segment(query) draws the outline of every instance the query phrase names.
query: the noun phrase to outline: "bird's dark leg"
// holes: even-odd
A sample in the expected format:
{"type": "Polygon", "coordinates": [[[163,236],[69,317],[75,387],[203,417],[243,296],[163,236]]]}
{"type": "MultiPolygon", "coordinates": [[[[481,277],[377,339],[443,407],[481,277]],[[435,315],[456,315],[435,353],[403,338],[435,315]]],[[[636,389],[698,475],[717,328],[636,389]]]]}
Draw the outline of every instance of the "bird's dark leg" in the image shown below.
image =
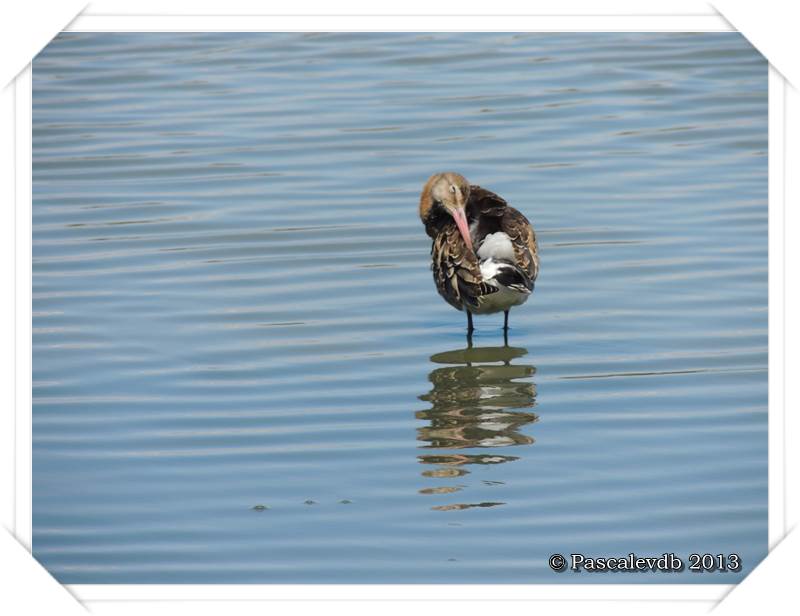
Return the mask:
{"type": "Polygon", "coordinates": [[[467,332],[470,337],[473,332],[474,330],[473,324],[473,321],[471,312],[467,309],[467,315],[468,321],[467,332]]]}
{"type": "Polygon", "coordinates": [[[508,328],[508,324],[509,310],[505,310],[504,313],[504,326],[503,330],[507,332],[508,328]]]}

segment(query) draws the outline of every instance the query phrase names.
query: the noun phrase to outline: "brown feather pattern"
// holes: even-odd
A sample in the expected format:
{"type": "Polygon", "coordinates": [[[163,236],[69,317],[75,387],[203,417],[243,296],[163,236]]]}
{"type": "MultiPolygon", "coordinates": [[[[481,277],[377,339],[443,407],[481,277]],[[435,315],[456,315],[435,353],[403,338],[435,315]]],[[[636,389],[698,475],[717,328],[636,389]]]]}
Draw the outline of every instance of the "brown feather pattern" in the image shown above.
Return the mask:
{"type": "MultiPolygon", "coordinates": [[[[460,310],[477,307],[485,296],[497,292],[497,288],[483,281],[478,258],[466,245],[451,217],[447,215],[437,214],[426,202],[427,195],[423,192],[420,213],[428,233],[433,239],[431,252],[433,276],[438,292],[450,305],[460,310]]],[[[512,243],[517,267],[529,278],[532,287],[539,270],[539,258],[535,232],[527,219],[518,211],[508,205],[506,201],[494,193],[474,184],[471,188],[467,209],[472,221],[478,220],[477,242],[481,241],[487,234],[501,231],[507,234],[512,243]]]]}
{"type": "Polygon", "coordinates": [[[476,185],[471,185],[469,203],[471,207],[479,212],[483,216],[488,216],[497,217],[502,216],[508,205],[506,201],[493,192],[476,185]]]}
{"type": "Polygon", "coordinates": [[[438,292],[448,303],[459,310],[472,305],[476,305],[479,297],[496,291],[496,289],[483,282],[478,259],[474,253],[467,248],[455,224],[450,223],[442,226],[434,239],[431,252],[433,276],[438,292]]]}
{"type": "Polygon", "coordinates": [[[503,216],[501,230],[507,234],[511,240],[515,255],[516,265],[527,274],[532,283],[538,277],[539,267],[538,247],[534,229],[525,216],[513,208],[507,207],[503,216]]]}

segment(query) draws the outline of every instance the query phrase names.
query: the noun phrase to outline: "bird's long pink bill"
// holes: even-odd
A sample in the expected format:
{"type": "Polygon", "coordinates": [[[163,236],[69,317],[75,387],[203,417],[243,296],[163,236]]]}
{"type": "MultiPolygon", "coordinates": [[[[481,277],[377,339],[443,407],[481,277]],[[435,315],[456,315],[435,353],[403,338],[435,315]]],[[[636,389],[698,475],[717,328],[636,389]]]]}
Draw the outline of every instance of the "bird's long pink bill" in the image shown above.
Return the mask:
{"type": "Polygon", "coordinates": [[[465,210],[463,208],[451,210],[451,214],[466,245],[471,250],[473,250],[469,227],[466,216],[465,210]]]}

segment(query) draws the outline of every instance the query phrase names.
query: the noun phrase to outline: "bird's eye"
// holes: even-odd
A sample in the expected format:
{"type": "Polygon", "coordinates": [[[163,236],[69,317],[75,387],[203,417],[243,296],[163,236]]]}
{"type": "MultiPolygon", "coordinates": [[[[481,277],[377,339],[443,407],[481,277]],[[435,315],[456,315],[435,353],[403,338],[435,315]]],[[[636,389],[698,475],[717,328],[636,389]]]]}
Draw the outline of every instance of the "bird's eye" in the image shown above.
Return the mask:
{"type": "Polygon", "coordinates": [[[456,187],[453,185],[450,186],[450,191],[451,193],[455,193],[456,191],[456,187]]]}

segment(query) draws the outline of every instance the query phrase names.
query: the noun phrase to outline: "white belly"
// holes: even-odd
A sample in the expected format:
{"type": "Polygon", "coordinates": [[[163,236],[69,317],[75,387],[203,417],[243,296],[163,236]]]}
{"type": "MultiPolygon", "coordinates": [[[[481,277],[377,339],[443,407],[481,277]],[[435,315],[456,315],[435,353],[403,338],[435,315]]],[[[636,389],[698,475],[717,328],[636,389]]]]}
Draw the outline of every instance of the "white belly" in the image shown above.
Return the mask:
{"type": "Polygon", "coordinates": [[[530,293],[522,293],[501,286],[497,292],[484,296],[480,298],[478,307],[470,307],[469,311],[475,314],[491,314],[507,310],[514,306],[523,304],[529,297],[530,293]]]}
{"type": "Polygon", "coordinates": [[[507,234],[502,232],[497,232],[492,234],[488,234],[483,240],[477,252],[478,257],[484,260],[495,258],[496,259],[506,259],[514,261],[515,255],[511,241],[507,234]]]}
{"type": "Polygon", "coordinates": [[[523,292],[513,288],[506,287],[494,279],[500,265],[490,258],[480,263],[482,277],[486,283],[498,289],[496,292],[485,295],[479,298],[477,307],[471,307],[470,311],[476,314],[490,314],[507,310],[514,306],[523,304],[530,297],[530,292],[523,292]]]}

